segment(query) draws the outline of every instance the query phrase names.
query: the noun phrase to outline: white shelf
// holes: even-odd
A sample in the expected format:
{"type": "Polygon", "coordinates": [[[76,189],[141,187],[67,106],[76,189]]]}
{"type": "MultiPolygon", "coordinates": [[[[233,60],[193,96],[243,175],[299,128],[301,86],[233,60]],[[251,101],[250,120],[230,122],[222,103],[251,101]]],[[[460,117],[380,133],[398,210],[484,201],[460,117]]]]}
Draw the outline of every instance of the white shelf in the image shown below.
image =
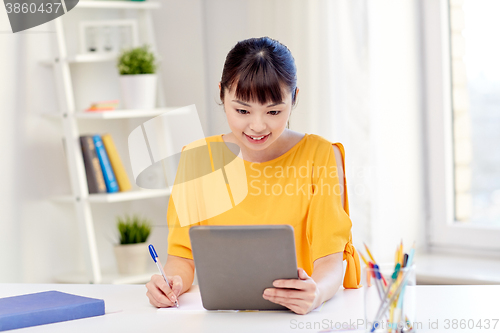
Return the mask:
{"type": "MultiPolygon", "coordinates": [[[[176,109],[180,107],[164,107],[166,108],[144,109],[135,109],[123,110],[103,111],[99,112],[93,111],[88,112],[84,111],[77,112],[73,115],[78,119],[92,119],[96,120],[119,119],[125,119],[147,117],[154,117],[176,109]]],[[[43,115],[47,117],[61,119],[63,118],[63,115],[59,113],[44,113],[43,115]]]]}
{"type": "Polygon", "coordinates": [[[167,107],[165,108],[143,109],[118,110],[97,112],[95,111],[79,112],[75,113],[75,116],[80,119],[116,119],[131,118],[150,117],[157,116],[170,111],[177,109],[179,107],[167,107]]]}
{"type": "Polygon", "coordinates": [[[58,61],[65,61],[70,64],[81,63],[89,63],[106,62],[117,61],[118,57],[118,53],[101,54],[103,53],[97,53],[93,54],[76,54],[75,56],[66,58],[60,58],[62,59],[56,58],[52,59],[42,60],[39,63],[44,66],[49,67],[54,65],[58,61]]]}
{"type": "MultiPolygon", "coordinates": [[[[158,270],[152,270],[145,273],[136,275],[122,275],[116,272],[103,272],[101,284],[134,284],[145,283],[149,282],[153,274],[159,274],[158,270]]],[[[60,274],[55,277],[57,283],[87,284],[92,282],[86,277],[86,272],[70,272],[68,273],[60,274]]],[[[147,255],[149,256],[149,252],[147,255]]]]}
{"type": "Polygon", "coordinates": [[[161,6],[160,2],[146,1],[114,1],[116,0],[108,1],[104,0],[102,1],[80,0],[75,8],[97,8],[102,9],[106,8],[115,9],[151,9],[160,8],[161,6]]]}
{"type": "Polygon", "coordinates": [[[68,63],[79,63],[96,62],[100,62],[117,61],[119,54],[115,52],[111,52],[113,53],[99,53],[81,54],[77,54],[72,57],[67,58],[68,63]]]}
{"type": "MultiPolygon", "coordinates": [[[[66,33],[66,29],[75,29],[74,25],[65,24],[66,19],[53,20],[56,29],[53,57],[41,62],[54,70],[59,99],[60,111],[44,115],[61,121],[66,147],[66,154],[71,182],[72,193],[68,195],[51,199],[64,203],[72,203],[83,234],[82,243],[85,255],[86,273],[76,272],[59,277],[59,281],[64,282],[87,283],[143,283],[149,281],[151,275],[157,272],[131,276],[125,276],[112,272],[107,274],[100,266],[97,239],[92,215],[93,203],[101,203],[124,202],[152,198],[164,198],[170,196],[171,188],[156,190],[135,189],[131,191],[114,193],[88,194],[85,168],[79,140],[74,140],[81,135],[78,122],[82,119],[98,120],[109,119],[125,119],[136,118],[142,121],[142,116],[146,119],[174,109],[164,107],[145,110],[120,110],[97,112],[85,112],[76,107],[74,79],[78,79],[78,71],[72,71],[72,64],[86,64],[92,68],[96,65],[109,66],[115,66],[120,52],[116,50],[108,53],[73,54],[68,52],[66,33]]],[[[151,45],[153,50],[157,49],[155,41],[154,28],[151,9],[161,8],[159,0],[150,1],[80,0],[76,8],[98,9],[101,17],[114,18],[117,14],[129,16],[128,10],[136,10],[133,16],[137,18],[141,39],[136,42],[141,44],[145,42],[151,45]],[[124,9],[121,13],[111,10],[107,11],[102,9],[124,9]]],[[[158,77],[158,105],[165,106],[165,101],[161,77],[158,77]]],[[[91,10],[80,10],[82,18],[93,20],[97,11],[91,10]]],[[[129,124],[121,123],[122,127],[127,128],[129,124]]]]}
{"type": "MultiPolygon", "coordinates": [[[[119,53],[115,52],[109,53],[103,53],[77,54],[73,56],[59,59],[61,61],[65,61],[70,64],[87,63],[110,62],[118,62],[119,53]]],[[[55,63],[57,58],[46,60],[41,60],[40,64],[44,66],[51,66],[55,63]]],[[[155,54],[155,58],[158,63],[161,63],[161,58],[159,54],[155,54]]]]}
{"type": "MultiPolygon", "coordinates": [[[[89,195],[87,200],[92,203],[110,203],[137,200],[167,196],[171,194],[171,187],[166,189],[150,190],[141,189],[141,190],[122,192],[112,193],[90,194],[89,195]]],[[[76,200],[74,196],[68,195],[63,196],[59,196],[52,198],[52,200],[63,203],[72,203],[76,200]]]]}

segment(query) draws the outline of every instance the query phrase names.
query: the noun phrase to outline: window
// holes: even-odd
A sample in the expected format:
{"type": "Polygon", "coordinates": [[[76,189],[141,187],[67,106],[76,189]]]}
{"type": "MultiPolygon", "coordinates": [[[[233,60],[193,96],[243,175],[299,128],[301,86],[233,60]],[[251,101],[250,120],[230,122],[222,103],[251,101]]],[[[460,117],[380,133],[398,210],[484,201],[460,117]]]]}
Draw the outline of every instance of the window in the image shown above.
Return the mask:
{"type": "Polygon", "coordinates": [[[429,214],[427,229],[430,248],[489,254],[500,249],[500,48],[495,41],[500,27],[500,0],[423,0],[422,5],[422,37],[423,45],[425,118],[428,195],[427,205],[429,214]]]}
{"type": "Polygon", "coordinates": [[[460,1],[450,0],[451,81],[453,108],[453,126],[455,185],[455,215],[457,222],[500,227],[500,45],[496,42],[500,28],[498,17],[500,13],[500,0],[466,0],[460,1]]]}

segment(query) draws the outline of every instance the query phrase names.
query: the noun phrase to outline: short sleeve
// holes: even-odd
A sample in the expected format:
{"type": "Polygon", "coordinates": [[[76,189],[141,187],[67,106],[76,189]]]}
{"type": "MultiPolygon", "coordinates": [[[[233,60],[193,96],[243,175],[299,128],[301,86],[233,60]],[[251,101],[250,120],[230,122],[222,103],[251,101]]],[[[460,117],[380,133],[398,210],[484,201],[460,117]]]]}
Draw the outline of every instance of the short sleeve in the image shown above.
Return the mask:
{"type": "Polygon", "coordinates": [[[312,262],[319,258],[335,253],[343,251],[347,242],[349,241],[350,232],[352,224],[349,217],[342,207],[336,163],[333,148],[330,146],[323,159],[315,161],[313,168],[312,189],[313,193],[308,212],[306,234],[311,248],[312,262]]]}
{"type": "MultiPolygon", "coordinates": [[[[345,206],[345,210],[342,204],[341,195],[341,188],[339,184],[337,169],[337,164],[334,153],[333,147],[330,145],[324,153],[324,157],[314,165],[312,183],[313,194],[311,199],[307,221],[306,235],[311,248],[312,262],[320,258],[334,253],[343,252],[343,259],[348,261],[344,281],[344,288],[359,288],[360,274],[359,259],[355,249],[352,244],[351,230],[352,224],[349,214],[345,177],[344,175],[345,206]]],[[[336,144],[340,149],[344,160],[344,150],[341,144],[336,144]]],[[[339,165],[344,165],[344,161],[338,161],[339,165]]],[[[343,167],[345,175],[345,167],[343,167]]]]}
{"type": "Polygon", "coordinates": [[[189,259],[193,259],[190,240],[189,235],[189,230],[192,225],[198,225],[199,223],[194,224],[186,226],[181,226],[175,208],[172,196],[170,196],[167,211],[167,221],[169,233],[168,236],[168,247],[167,251],[169,255],[177,256],[189,259]]]}
{"type": "MultiPolygon", "coordinates": [[[[192,251],[191,246],[189,234],[189,230],[191,226],[195,225],[199,225],[199,223],[195,223],[185,226],[181,226],[177,212],[175,208],[173,197],[174,196],[170,195],[169,200],[167,211],[168,238],[168,242],[167,253],[171,255],[177,256],[189,259],[193,259],[192,251]]],[[[186,145],[182,149],[183,152],[186,145]]]]}

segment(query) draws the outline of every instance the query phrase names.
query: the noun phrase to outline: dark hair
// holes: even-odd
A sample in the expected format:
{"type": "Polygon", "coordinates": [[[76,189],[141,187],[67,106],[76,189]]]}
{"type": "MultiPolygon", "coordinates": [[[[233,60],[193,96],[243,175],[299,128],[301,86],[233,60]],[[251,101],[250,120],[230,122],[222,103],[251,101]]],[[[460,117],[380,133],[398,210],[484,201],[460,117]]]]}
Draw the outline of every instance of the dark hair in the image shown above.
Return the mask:
{"type": "Polygon", "coordinates": [[[252,101],[264,104],[270,101],[275,103],[279,103],[283,101],[283,88],[287,87],[292,94],[292,105],[295,104],[296,94],[296,83],[297,79],[295,61],[290,51],[287,47],[276,40],[266,37],[260,38],[252,38],[240,41],[231,49],[226,58],[222,74],[220,96],[222,103],[224,102],[225,89],[231,90],[235,84],[236,86],[235,96],[244,101],[252,101]]]}

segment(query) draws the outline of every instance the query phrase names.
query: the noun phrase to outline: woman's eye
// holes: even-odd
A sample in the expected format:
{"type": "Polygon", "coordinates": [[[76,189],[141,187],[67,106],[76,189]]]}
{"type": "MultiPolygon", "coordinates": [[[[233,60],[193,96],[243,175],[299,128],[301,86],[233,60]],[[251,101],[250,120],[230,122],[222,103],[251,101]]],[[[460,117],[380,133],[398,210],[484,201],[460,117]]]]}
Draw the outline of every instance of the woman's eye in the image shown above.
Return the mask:
{"type": "Polygon", "coordinates": [[[240,114],[244,114],[242,115],[247,114],[248,111],[241,109],[236,109],[236,111],[240,114]]]}
{"type": "Polygon", "coordinates": [[[270,114],[274,116],[274,115],[278,115],[281,111],[269,111],[270,114]]]}

